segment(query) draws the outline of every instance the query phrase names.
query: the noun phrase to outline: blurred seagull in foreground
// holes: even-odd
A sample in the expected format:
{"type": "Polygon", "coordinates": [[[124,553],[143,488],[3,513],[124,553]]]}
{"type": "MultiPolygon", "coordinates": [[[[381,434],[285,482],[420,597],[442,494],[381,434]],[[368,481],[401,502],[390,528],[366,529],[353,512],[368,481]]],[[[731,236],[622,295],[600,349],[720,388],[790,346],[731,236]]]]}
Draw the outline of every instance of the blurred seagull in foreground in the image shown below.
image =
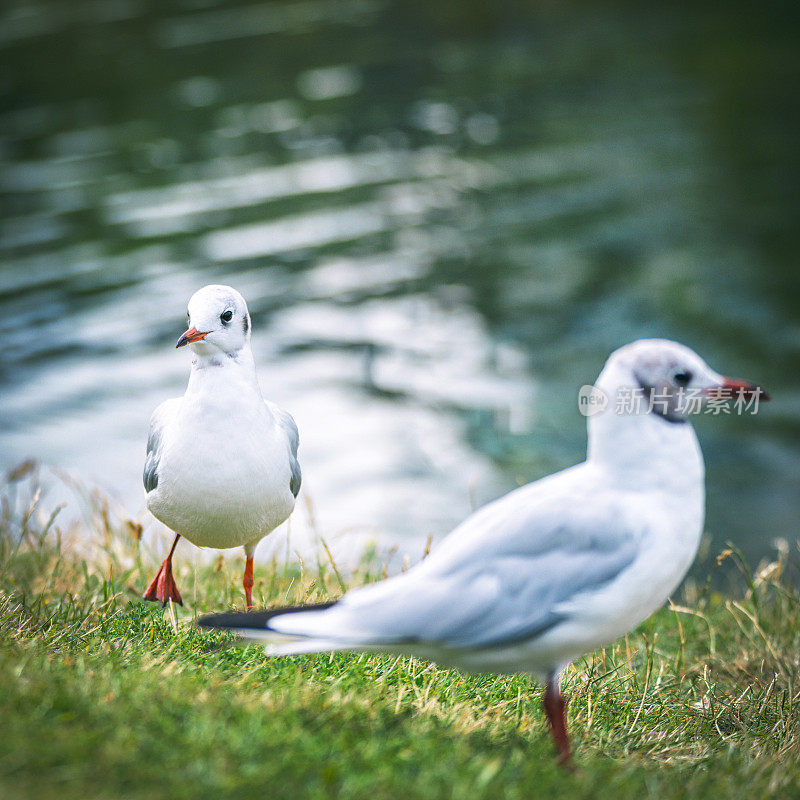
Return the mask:
{"type": "Polygon", "coordinates": [[[334,650],[382,651],[413,655],[474,672],[530,673],[545,682],[544,707],[562,764],[571,759],[559,676],[571,661],[624,635],[654,612],[678,586],[696,555],[704,522],[704,467],[699,445],[680,399],[690,392],[705,399],[768,398],[756,385],[721,377],[690,349],[666,340],[641,340],[616,350],[608,360],[594,388],[610,400],[605,410],[588,418],[588,454],[583,463],[520,488],[480,509],[454,530],[429,557],[402,575],[351,591],[334,603],[261,612],[209,614],[198,621],[204,627],[231,629],[246,638],[265,642],[268,654],[285,655],[334,650]],[[659,399],[619,410],[617,400],[630,390],[659,399]]]}
{"type": "Polygon", "coordinates": [[[181,535],[198,546],[221,548],[244,546],[246,563],[243,580],[247,609],[252,608],[253,554],[258,542],[290,516],[300,487],[301,473],[297,458],[298,432],[293,417],[261,396],[250,344],[250,318],[245,300],[235,289],[222,285],[209,285],[194,293],[188,304],[188,328],[178,340],[176,347],[190,346],[194,353],[188,386],[184,397],[164,401],[152,414],[143,477],[148,509],[176,534],[167,557],[144,594],[146,600],[183,603],[172,574],[172,556],[181,535]]]}

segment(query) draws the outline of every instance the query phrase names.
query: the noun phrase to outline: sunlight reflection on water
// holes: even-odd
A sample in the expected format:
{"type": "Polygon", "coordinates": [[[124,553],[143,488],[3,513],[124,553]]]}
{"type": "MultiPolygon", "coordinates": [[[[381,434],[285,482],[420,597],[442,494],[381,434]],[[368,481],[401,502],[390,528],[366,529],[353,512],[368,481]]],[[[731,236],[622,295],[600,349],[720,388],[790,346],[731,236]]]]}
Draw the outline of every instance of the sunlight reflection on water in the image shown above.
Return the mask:
{"type": "MultiPolygon", "coordinates": [[[[582,7],[521,12],[501,8],[487,18],[475,4],[445,2],[417,12],[379,0],[194,5],[172,15],[131,0],[108,3],[20,3],[2,12],[0,43],[11,65],[0,116],[0,306],[2,418],[0,422],[0,467],[34,455],[103,485],[134,514],[143,506],[139,476],[148,416],[157,403],[184,390],[188,358],[173,350],[189,295],[206,282],[232,283],[248,298],[253,318],[253,344],[265,394],[291,411],[300,425],[305,483],[320,531],[353,551],[375,533],[416,553],[429,534],[442,535],[477,503],[583,457],[584,431],[574,403],[577,387],[593,379],[611,348],[642,335],[665,335],[687,340],[719,368],[768,383],[776,400],[759,420],[698,421],[709,466],[709,528],[717,544],[734,537],[751,556],[767,553],[773,536],[796,537],[800,409],[792,399],[799,349],[795,255],[796,197],[781,192],[774,170],[790,176],[796,152],[788,119],[752,111],[748,85],[687,59],[684,42],[701,30],[709,47],[734,47],[700,7],[664,22],[656,11],[624,15],[582,7]],[[54,61],[31,58],[43,46],[54,61]]],[[[763,105],[794,61],[788,58],[747,72],[763,105]]],[[[297,546],[314,535],[304,505],[291,528],[297,546]]],[[[739,48],[785,47],[777,28],[769,40],[738,40],[739,48]]]]}

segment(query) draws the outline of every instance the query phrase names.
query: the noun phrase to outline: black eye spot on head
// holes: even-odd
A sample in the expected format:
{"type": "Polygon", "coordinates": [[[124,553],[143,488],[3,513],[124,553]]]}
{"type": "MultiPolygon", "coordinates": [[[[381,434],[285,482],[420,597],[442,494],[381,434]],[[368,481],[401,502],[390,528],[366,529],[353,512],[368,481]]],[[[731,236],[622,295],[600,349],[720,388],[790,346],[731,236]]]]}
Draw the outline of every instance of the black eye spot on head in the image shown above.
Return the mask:
{"type": "Polygon", "coordinates": [[[693,375],[690,371],[686,370],[681,370],[674,373],[673,378],[674,382],[679,386],[685,387],[692,381],[693,375]]]}
{"type": "Polygon", "coordinates": [[[249,319],[247,314],[246,313],[243,317],[243,330],[246,335],[249,329],[249,319]]]}
{"type": "Polygon", "coordinates": [[[229,323],[233,316],[232,310],[227,310],[220,315],[220,320],[225,324],[229,323]]]}

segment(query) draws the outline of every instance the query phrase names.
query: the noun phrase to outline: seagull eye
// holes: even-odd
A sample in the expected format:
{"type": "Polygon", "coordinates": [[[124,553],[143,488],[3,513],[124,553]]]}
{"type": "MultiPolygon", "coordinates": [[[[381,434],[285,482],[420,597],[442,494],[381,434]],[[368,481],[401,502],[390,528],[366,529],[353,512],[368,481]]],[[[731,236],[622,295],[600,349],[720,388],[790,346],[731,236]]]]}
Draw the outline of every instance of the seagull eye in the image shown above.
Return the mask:
{"type": "Polygon", "coordinates": [[[674,382],[679,386],[687,386],[691,381],[693,377],[692,373],[687,370],[683,371],[679,371],[674,374],[673,377],[674,382]]]}
{"type": "Polygon", "coordinates": [[[233,316],[233,312],[231,310],[227,310],[222,314],[220,316],[220,320],[224,323],[230,322],[233,316]]]}

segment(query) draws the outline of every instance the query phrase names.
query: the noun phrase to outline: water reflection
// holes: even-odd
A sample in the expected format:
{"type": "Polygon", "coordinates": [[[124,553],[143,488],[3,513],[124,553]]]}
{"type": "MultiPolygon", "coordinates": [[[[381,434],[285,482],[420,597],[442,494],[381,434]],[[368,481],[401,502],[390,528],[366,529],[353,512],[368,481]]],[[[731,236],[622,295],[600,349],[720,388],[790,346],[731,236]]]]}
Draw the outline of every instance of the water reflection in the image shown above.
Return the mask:
{"type": "MultiPolygon", "coordinates": [[[[71,469],[115,493],[132,511],[142,506],[139,476],[147,417],[157,402],[185,387],[187,358],[172,349],[189,295],[204,282],[231,282],[248,298],[254,321],[254,348],[266,394],[293,412],[300,424],[305,482],[319,532],[352,544],[375,532],[415,554],[429,534],[442,535],[476,503],[583,457],[584,433],[575,405],[575,388],[593,378],[610,349],[639,335],[671,335],[694,346],[719,368],[763,379],[777,400],[759,419],[698,420],[709,464],[709,528],[717,546],[734,537],[751,556],[765,553],[775,535],[796,539],[800,407],[793,400],[798,364],[797,165],[793,118],[780,93],[798,61],[780,25],[753,38],[745,10],[720,21],[697,4],[665,17],[657,10],[598,9],[592,4],[534,10],[449,0],[426,9],[374,0],[244,4],[190,3],[170,14],[131,0],[110,3],[18,4],[3,11],[0,43],[11,69],[0,85],[0,189],[4,211],[0,231],[0,392],[0,463],[5,468],[32,454],[71,469]]],[[[295,545],[313,537],[310,511],[303,505],[292,524],[295,545]]]]}

